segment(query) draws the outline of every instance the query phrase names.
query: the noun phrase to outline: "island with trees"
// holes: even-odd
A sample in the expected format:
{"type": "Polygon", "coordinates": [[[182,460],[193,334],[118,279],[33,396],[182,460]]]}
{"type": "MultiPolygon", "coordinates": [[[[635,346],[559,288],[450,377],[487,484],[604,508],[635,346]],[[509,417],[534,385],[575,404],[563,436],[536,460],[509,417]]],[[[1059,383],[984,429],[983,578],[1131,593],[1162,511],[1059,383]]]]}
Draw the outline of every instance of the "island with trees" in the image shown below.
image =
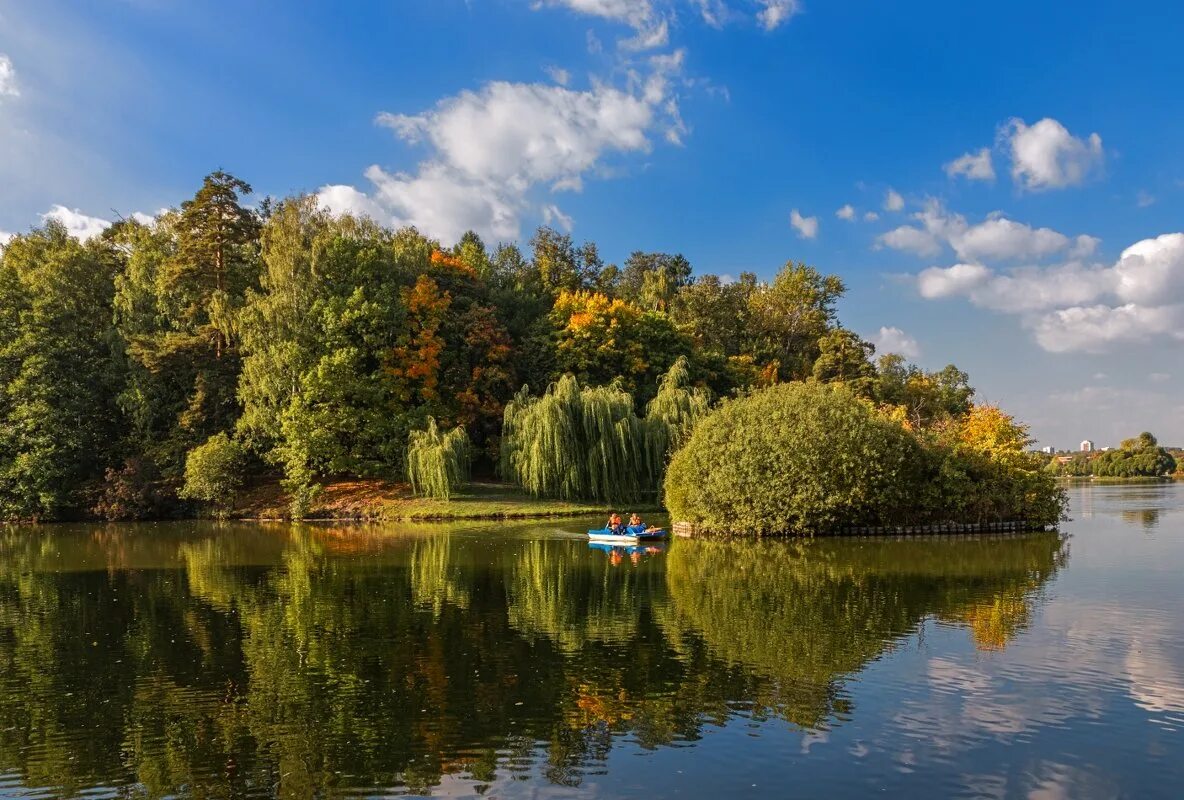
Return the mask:
{"type": "Polygon", "coordinates": [[[471,232],[455,244],[439,243],[410,228],[391,230],[371,220],[330,214],[308,195],[246,204],[252,187],[232,175],[215,171],[189,200],[152,218],[123,219],[83,242],[54,220],[10,239],[0,260],[0,519],[20,520],[177,518],[199,514],[251,515],[251,497],[268,496],[286,517],[332,516],[341,511],[326,501],[359,486],[376,496],[368,516],[399,516],[389,502],[453,505],[473,494],[471,475],[500,483],[484,514],[576,513],[612,504],[667,505],[673,514],[723,529],[760,533],[821,532],[839,524],[1022,519],[1044,526],[1060,519],[1064,500],[1051,472],[1030,452],[1027,429],[998,408],[976,404],[967,374],[953,366],[929,373],[893,354],[881,354],[836,318],[843,280],[791,261],[770,280],[697,275],[683,255],[635,252],[620,266],[605,263],[596,246],[544,226],[524,249],[509,243],[491,249],[471,232]]]}

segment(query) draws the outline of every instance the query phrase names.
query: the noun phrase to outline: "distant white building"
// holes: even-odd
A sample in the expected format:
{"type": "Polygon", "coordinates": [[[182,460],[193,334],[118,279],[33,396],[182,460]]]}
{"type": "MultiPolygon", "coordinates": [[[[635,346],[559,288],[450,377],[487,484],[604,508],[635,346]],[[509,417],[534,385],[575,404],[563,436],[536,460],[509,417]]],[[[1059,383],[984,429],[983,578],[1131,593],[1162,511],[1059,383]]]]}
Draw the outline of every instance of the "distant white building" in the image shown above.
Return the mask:
{"type": "Polygon", "coordinates": [[[1052,446],[1046,446],[1041,448],[1041,452],[1047,454],[1053,454],[1056,452],[1056,448],[1052,446]]]}
{"type": "Polygon", "coordinates": [[[1091,452],[1095,449],[1093,441],[1087,440],[1081,441],[1080,450],[1082,452],[1091,452]]]}

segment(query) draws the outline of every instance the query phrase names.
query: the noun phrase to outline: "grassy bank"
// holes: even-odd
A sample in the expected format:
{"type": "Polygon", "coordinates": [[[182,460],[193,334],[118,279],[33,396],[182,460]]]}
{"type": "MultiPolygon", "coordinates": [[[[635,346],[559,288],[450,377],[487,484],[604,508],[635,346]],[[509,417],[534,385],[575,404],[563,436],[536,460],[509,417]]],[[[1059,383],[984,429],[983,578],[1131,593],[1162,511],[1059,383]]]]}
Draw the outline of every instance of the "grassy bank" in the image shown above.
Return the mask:
{"type": "MultiPolygon", "coordinates": [[[[440,521],[494,519],[518,519],[605,514],[610,510],[602,505],[533,498],[512,485],[476,482],[447,502],[412,496],[408,484],[377,480],[337,481],[326,485],[312,504],[307,519],[324,519],[390,521],[440,521]]],[[[279,519],[287,517],[288,499],[277,484],[269,483],[250,488],[231,516],[242,519],[279,519]]],[[[622,512],[658,510],[656,505],[617,509],[622,512]]]]}

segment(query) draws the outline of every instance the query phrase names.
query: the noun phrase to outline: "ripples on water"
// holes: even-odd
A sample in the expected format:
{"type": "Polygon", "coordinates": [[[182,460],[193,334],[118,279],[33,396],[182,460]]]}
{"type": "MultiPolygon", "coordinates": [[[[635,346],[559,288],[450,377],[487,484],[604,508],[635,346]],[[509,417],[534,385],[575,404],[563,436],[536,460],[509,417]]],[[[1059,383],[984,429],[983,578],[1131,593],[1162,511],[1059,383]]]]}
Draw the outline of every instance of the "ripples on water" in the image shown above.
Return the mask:
{"type": "Polygon", "coordinates": [[[930,796],[1176,796],[1184,760],[1184,622],[1179,579],[1184,562],[1184,485],[1075,487],[1068,533],[990,539],[822,540],[811,543],[679,541],[658,549],[614,554],[587,546],[580,523],[332,528],[200,524],[22,528],[0,530],[0,797],[281,797],[358,796],[616,797],[855,796],[875,791],[930,796]]]}

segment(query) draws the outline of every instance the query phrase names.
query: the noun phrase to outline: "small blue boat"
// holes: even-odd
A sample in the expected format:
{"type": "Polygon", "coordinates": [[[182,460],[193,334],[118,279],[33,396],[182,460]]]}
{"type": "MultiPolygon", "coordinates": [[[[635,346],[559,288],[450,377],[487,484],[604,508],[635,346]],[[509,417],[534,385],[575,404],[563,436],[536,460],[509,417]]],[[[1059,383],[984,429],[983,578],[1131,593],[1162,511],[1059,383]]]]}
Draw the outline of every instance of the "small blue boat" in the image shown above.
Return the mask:
{"type": "Polygon", "coordinates": [[[663,540],[668,536],[665,529],[648,530],[643,526],[628,526],[620,533],[608,529],[588,530],[589,541],[611,544],[631,545],[637,542],[663,540]]]}

